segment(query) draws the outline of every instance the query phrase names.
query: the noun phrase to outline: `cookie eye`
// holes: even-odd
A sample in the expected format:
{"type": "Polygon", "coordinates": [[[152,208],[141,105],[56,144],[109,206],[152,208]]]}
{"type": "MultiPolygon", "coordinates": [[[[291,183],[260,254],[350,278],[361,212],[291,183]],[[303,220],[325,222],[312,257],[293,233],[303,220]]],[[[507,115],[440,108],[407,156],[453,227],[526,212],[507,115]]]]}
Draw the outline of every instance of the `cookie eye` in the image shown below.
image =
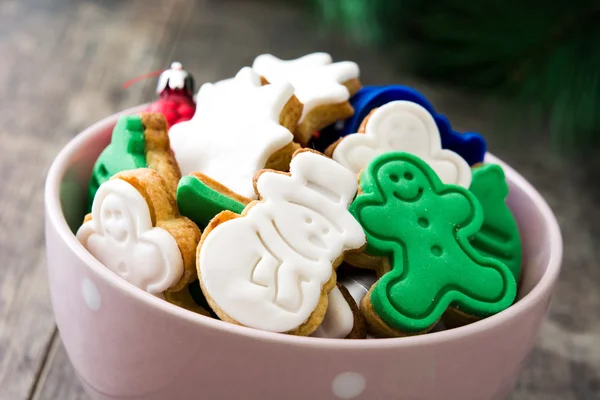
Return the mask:
{"type": "Polygon", "coordinates": [[[307,224],[311,224],[313,222],[311,218],[310,217],[306,217],[305,221],[307,224]]]}
{"type": "Polygon", "coordinates": [[[403,176],[404,176],[404,179],[409,180],[409,181],[413,179],[414,177],[412,173],[407,171],[408,172],[405,172],[403,176]]]}
{"type": "Polygon", "coordinates": [[[395,183],[396,183],[400,180],[399,179],[398,175],[394,174],[390,174],[390,176],[389,176],[391,181],[395,183]]]}
{"type": "Polygon", "coordinates": [[[329,229],[328,228],[324,228],[322,231],[323,235],[327,235],[329,233],[329,229]]]}
{"type": "Polygon", "coordinates": [[[122,212],[118,210],[115,210],[114,213],[114,218],[118,220],[122,218],[122,212]]]}

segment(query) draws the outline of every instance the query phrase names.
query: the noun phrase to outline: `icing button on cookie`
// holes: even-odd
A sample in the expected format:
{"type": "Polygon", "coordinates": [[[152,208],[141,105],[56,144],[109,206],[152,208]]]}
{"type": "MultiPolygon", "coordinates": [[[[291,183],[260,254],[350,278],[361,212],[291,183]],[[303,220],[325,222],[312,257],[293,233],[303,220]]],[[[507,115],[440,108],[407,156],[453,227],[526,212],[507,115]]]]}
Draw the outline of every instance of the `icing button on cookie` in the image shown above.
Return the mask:
{"type": "Polygon", "coordinates": [[[400,85],[390,85],[386,86],[366,86],[362,88],[350,99],[350,103],[354,109],[354,115],[345,120],[329,126],[321,131],[319,145],[323,148],[334,142],[339,138],[357,132],[361,123],[373,109],[393,101],[409,101],[420,105],[426,109],[433,117],[440,133],[442,147],[453,151],[466,160],[469,165],[473,165],[483,161],[487,147],[484,137],[477,133],[471,132],[461,133],[453,130],[447,117],[437,112],[427,98],[415,89],[400,85]]]}
{"type": "Polygon", "coordinates": [[[409,153],[391,152],[376,156],[359,177],[361,191],[349,209],[361,224],[367,236],[366,254],[384,257],[388,260],[380,278],[361,301],[361,309],[369,324],[370,333],[383,337],[417,334],[431,330],[446,310],[458,309],[463,313],[478,319],[500,312],[511,305],[516,295],[516,282],[508,267],[496,260],[479,255],[469,243],[469,238],[479,230],[483,222],[483,212],[475,196],[462,187],[443,184],[426,162],[409,153]]]}

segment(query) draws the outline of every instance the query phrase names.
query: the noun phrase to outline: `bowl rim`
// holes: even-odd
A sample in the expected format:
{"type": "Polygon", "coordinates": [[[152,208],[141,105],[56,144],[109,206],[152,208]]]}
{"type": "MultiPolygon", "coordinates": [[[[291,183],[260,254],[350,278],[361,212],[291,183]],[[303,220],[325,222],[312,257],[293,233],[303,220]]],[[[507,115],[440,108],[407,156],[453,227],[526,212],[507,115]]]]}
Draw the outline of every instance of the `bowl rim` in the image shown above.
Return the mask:
{"type": "Polygon", "coordinates": [[[423,346],[460,339],[494,329],[529,311],[551,294],[561,268],[563,249],[563,241],[558,223],[548,204],[532,185],[512,168],[490,153],[486,154],[485,161],[496,163],[502,166],[508,179],[514,186],[518,186],[536,206],[546,224],[550,241],[550,252],[548,265],[539,282],[518,302],[502,312],[465,326],[424,335],[368,340],[335,339],[297,336],[265,331],[233,324],[201,315],[167,302],[148,293],[120,278],[105,267],[86,250],[69,228],[60,204],[60,184],[65,175],[68,162],[79,148],[83,147],[92,137],[114,125],[120,116],[142,112],[148,106],[146,104],[127,109],[104,118],[83,130],[67,143],[57,155],[48,171],[44,192],[46,220],[55,227],[55,231],[92,274],[117,290],[149,306],[198,326],[248,338],[287,345],[317,348],[361,350],[423,346]]]}

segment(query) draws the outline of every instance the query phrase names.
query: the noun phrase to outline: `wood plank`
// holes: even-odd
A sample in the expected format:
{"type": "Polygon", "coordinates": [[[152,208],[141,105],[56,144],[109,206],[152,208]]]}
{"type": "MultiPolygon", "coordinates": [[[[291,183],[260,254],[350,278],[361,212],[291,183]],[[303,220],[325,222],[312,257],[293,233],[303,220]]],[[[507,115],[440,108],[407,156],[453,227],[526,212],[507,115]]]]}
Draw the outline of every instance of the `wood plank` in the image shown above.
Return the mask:
{"type": "Polygon", "coordinates": [[[52,341],[52,345],[48,355],[48,361],[42,370],[35,389],[30,398],[33,400],[86,400],[90,398],[84,391],[78,381],[74,370],[69,360],[63,345],[59,338],[55,337],[52,341]]]}
{"type": "Polygon", "coordinates": [[[53,158],[64,144],[85,126],[120,109],[139,103],[145,85],[153,85],[148,81],[124,91],[120,85],[132,77],[154,67],[157,52],[174,9],[189,4],[183,0],[164,2],[157,0],[86,2],[54,0],[44,2],[7,0],[0,3],[0,85],[4,89],[0,93],[0,150],[0,175],[3,185],[0,195],[0,323],[0,399],[15,400],[28,398],[41,369],[55,329],[47,286],[43,232],[43,186],[47,169],[53,158]]]}

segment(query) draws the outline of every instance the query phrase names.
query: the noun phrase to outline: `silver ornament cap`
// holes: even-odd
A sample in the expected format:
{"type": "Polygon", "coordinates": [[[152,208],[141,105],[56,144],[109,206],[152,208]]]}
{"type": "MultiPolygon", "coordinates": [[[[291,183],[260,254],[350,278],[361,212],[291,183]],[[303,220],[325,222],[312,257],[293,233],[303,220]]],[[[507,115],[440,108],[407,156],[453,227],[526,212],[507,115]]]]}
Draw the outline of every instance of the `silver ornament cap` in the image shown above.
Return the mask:
{"type": "Polygon", "coordinates": [[[193,77],[190,73],[183,69],[181,62],[173,62],[170,67],[170,68],[161,73],[159,77],[156,91],[159,95],[168,89],[173,90],[180,90],[186,92],[189,96],[193,96],[195,83],[193,77]]]}

